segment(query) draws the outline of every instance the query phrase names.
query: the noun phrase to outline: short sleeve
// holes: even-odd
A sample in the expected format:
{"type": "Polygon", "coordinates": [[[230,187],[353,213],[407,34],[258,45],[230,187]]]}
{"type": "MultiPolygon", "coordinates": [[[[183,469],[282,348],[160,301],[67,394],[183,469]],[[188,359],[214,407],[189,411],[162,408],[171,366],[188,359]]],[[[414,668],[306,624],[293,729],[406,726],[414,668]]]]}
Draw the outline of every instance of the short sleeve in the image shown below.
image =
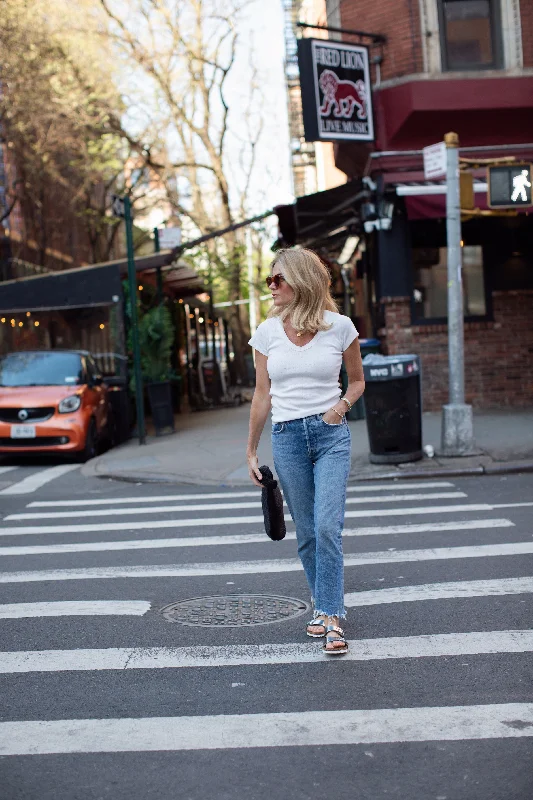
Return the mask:
{"type": "Polygon", "coordinates": [[[348,348],[359,335],[359,334],[354,324],[350,318],[341,314],[342,324],[340,332],[340,336],[342,347],[342,351],[345,352],[348,348]]]}
{"type": "Polygon", "coordinates": [[[268,356],[269,337],[268,336],[268,328],[265,321],[259,325],[255,332],[249,341],[248,344],[261,353],[266,356],[268,356]]]}

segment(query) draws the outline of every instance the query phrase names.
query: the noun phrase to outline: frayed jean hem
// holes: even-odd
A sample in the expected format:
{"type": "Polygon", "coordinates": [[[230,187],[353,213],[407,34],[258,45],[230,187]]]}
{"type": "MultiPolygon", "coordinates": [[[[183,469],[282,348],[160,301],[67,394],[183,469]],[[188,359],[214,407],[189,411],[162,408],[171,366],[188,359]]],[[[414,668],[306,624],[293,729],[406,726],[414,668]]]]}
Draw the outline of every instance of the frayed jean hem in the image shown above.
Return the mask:
{"type": "Polygon", "coordinates": [[[347,620],[347,614],[346,609],[343,609],[341,613],[337,612],[338,611],[332,612],[326,611],[319,609],[315,609],[313,602],[313,619],[319,616],[324,617],[336,617],[343,620],[347,620]]]}

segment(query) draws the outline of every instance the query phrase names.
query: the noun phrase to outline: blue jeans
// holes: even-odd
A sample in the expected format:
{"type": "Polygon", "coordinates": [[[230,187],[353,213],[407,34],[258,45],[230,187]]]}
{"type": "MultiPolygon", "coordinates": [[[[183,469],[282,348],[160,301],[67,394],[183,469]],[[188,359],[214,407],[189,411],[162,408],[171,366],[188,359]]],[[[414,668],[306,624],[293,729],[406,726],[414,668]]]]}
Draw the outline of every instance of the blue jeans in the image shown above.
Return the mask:
{"type": "Polygon", "coordinates": [[[292,518],[296,526],[298,550],[310,589],[315,612],[324,615],[345,617],[344,598],[344,569],[342,543],[347,481],[351,462],[351,434],[345,418],[340,424],[329,424],[323,421],[321,414],[272,425],[272,445],[275,468],[292,518]]]}

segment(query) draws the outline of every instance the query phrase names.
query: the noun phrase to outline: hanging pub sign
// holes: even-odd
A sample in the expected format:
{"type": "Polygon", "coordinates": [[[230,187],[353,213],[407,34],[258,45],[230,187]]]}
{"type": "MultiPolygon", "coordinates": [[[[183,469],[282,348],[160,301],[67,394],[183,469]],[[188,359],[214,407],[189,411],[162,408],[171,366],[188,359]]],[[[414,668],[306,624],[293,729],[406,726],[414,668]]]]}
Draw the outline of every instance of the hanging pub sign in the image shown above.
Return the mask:
{"type": "Polygon", "coordinates": [[[306,141],[372,141],[374,137],[368,52],[366,47],[321,39],[302,38],[298,42],[298,56],[305,136],[306,141]]]}

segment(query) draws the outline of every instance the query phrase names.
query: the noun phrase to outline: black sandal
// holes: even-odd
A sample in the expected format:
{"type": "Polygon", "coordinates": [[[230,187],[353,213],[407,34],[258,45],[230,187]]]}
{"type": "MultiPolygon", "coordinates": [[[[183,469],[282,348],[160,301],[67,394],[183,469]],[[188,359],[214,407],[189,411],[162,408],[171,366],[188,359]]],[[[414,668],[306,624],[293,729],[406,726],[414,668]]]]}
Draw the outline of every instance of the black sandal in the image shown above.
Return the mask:
{"type": "Polygon", "coordinates": [[[326,634],[326,621],[323,615],[318,615],[311,620],[311,621],[307,623],[306,630],[307,636],[314,638],[323,638],[326,634]],[[322,633],[312,633],[309,631],[309,627],[320,627],[324,628],[322,633]]]}
{"type": "Polygon", "coordinates": [[[328,625],[326,629],[326,641],[323,647],[323,651],[328,655],[338,655],[347,653],[349,648],[348,643],[345,637],[343,629],[334,625],[328,625]],[[343,642],[343,646],[336,646],[328,648],[327,645],[333,642],[343,642]],[[331,633],[335,633],[335,636],[327,635],[331,633]]]}

